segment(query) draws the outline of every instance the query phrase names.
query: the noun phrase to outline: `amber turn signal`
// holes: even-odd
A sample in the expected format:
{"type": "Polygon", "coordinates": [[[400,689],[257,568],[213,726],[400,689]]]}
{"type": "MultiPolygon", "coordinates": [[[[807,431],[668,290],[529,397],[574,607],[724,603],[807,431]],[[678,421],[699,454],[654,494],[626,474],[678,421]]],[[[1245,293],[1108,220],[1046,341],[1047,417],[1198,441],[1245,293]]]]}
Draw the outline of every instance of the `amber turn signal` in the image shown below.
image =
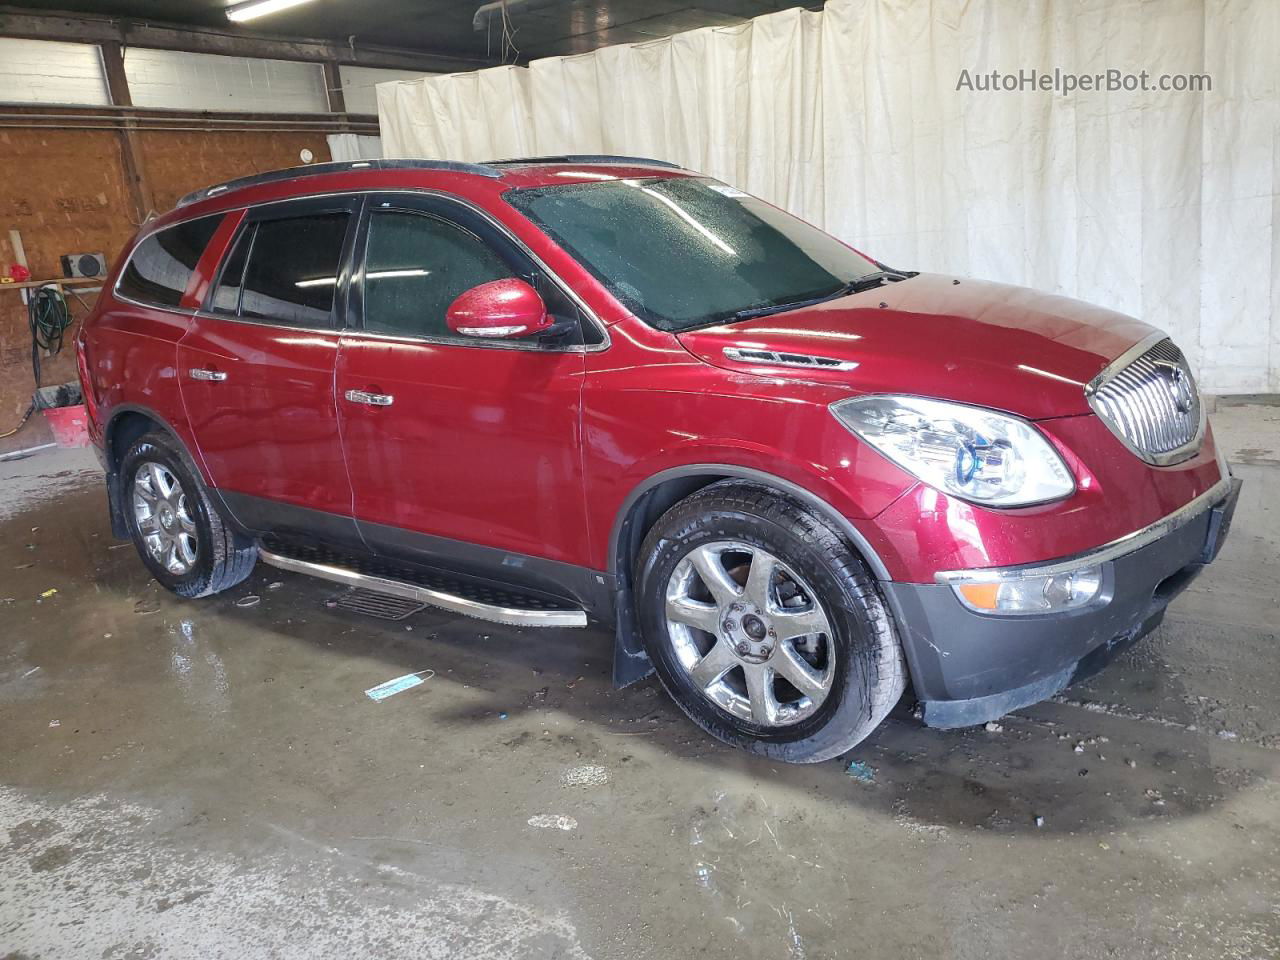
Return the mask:
{"type": "Polygon", "coordinates": [[[998,605],[997,601],[999,588],[999,583],[971,583],[959,585],[957,589],[971,607],[984,610],[996,610],[998,605]]]}

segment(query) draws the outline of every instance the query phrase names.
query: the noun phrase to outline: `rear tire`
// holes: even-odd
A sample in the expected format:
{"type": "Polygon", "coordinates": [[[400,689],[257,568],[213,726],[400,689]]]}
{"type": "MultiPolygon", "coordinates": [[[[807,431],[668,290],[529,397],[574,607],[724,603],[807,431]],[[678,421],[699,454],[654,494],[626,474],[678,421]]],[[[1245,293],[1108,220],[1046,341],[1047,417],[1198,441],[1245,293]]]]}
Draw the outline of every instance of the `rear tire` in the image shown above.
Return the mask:
{"type": "Polygon", "coordinates": [[[121,460],[120,507],[130,535],[144,564],[163,587],[187,599],[217,594],[246,580],[258,559],[256,542],[236,532],[221,516],[185,452],[167,433],[156,432],[145,434],[132,445],[121,460]]]}
{"type": "Polygon", "coordinates": [[[847,752],[872,732],[900,699],[907,683],[907,670],[891,614],[865,564],[825,521],[788,497],[747,481],[733,480],[711,484],[671,508],[655,524],[642,545],[637,583],[638,610],[646,647],[661,681],[680,707],[698,725],[721,741],[776,760],[799,763],[821,762],[847,752]]]}

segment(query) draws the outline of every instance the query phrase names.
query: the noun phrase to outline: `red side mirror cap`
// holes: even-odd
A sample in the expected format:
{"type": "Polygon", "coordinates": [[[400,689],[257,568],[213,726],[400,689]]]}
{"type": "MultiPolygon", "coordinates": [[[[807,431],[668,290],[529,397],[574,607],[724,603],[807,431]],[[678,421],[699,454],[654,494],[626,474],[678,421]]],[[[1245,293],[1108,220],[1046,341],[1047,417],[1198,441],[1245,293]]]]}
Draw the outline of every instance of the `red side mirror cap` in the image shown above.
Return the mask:
{"type": "Polygon", "coordinates": [[[459,295],[446,311],[446,322],[451,330],[462,336],[502,339],[530,337],[549,329],[554,321],[548,316],[544,301],[533,287],[520,278],[505,278],[478,285],[459,295]]]}

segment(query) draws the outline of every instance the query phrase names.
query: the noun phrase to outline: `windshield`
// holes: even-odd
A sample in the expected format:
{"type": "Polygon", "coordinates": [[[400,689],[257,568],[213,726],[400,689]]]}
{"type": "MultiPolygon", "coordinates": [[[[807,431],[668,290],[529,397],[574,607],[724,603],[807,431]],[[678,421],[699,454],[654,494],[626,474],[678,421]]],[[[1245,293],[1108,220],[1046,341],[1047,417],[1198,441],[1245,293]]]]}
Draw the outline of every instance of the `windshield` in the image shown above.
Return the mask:
{"type": "Polygon", "coordinates": [[[520,189],[504,194],[507,201],[537,224],[590,271],[633,313],[659,329],[675,332],[817,300],[840,293],[850,281],[879,272],[877,265],[822,231],[754,197],[710,179],[682,177],[604,181],[520,189]]]}

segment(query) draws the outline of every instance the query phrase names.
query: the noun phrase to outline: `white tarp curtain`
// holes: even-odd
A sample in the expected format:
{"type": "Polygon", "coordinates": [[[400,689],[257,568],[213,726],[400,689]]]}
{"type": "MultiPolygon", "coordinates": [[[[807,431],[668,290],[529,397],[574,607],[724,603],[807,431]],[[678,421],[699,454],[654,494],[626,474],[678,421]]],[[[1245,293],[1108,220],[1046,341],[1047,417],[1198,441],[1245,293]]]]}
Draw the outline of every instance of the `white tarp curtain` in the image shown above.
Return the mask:
{"type": "Polygon", "coordinates": [[[377,136],[369,136],[349,134],[331,134],[326,137],[332,161],[353,161],[371,159],[378,159],[383,156],[381,138],[377,136]]]}
{"type": "Polygon", "coordinates": [[[820,225],[889,264],[1015,282],[1083,298],[1138,316],[1170,332],[1196,364],[1205,390],[1221,393],[1280,391],[1280,199],[1280,3],[1275,0],[830,0],[822,13],[788,10],[733,27],[707,28],[643,44],[603,48],[593,53],[377,87],[380,124],[386,155],[481,160],[523,155],[595,152],[633,154],[671,160],[733,183],[820,225]],[[1210,74],[1212,92],[983,92],[956,89],[960,73],[1058,69],[1080,73],[1210,74]]]}

